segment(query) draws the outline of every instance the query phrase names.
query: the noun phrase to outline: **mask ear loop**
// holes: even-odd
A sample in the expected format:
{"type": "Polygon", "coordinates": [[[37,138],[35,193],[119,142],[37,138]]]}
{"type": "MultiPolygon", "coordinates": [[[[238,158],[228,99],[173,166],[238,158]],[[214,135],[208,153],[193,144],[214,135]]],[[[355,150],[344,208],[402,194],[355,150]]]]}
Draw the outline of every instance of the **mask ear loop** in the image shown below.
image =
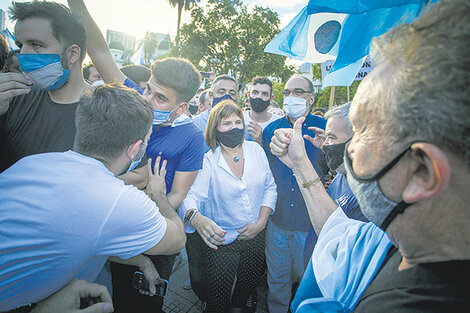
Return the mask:
{"type": "Polygon", "coordinates": [[[345,151],[344,155],[345,161],[345,165],[349,167],[351,175],[358,181],[364,183],[370,182],[373,181],[378,180],[388,172],[411,148],[411,145],[409,146],[399,154],[391,161],[387,164],[375,174],[374,174],[367,176],[358,176],[354,171],[352,165],[352,161],[347,151],[349,144],[345,146],[345,151]]]}

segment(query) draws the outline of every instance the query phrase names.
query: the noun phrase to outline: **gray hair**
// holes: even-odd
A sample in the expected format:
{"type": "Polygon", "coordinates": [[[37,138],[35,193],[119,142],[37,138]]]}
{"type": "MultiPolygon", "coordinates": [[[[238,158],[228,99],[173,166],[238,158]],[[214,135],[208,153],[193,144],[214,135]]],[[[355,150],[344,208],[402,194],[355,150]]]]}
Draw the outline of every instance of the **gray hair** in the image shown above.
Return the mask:
{"type": "Polygon", "coordinates": [[[363,111],[371,118],[375,119],[374,125],[378,131],[390,138],[393,144],[409,143],[416,139],[430,142],[455,154],[470,166],[470,55],[469,51],[470,33],[470,2],[466,0],[440,0],[439,2],[426,8],[422,15],[414,22],[394,29],[374,41],[371,53],[376,62],[385,61],[389,76],[369,82],[363,86],[366,90],[368,100],[363,111]],[[374,84],[375,88],[366,88],[374,84]]]}
{"type": "Polygon", "coordinates": [[[339,117],[343,118],[346,124],[346,133],[350,136],[354,135],[353,134],[352,130],[352,126],[349,119],[349,111],[351,103],[349,102],[344,104],[343,104],[332,108],[326,112],[324,118],[329,119],[333,117],[339,117]]]}

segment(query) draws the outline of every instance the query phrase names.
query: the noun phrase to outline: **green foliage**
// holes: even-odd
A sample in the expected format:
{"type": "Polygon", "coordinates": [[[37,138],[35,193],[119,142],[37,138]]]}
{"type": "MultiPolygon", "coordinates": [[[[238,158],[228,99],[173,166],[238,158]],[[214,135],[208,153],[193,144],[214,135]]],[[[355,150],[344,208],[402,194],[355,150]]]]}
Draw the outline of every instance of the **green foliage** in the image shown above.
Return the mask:
{"type": "Polygon", "coordinates": [[[181,56],[188,59],[203,71],[214,71],[219,74],[231,72],[241,85],[249,82],[254,76],[259,75],[273,77],[285,82],[294,71],[293,68],[285,65],[285,57],[264,53],[264,47],[280,32],[279,25],[279,17],[277,13],[267,8],[257,6],[249,13],[247,6],[239,0],[209,0],[205,7],[195,7],[191,12],[191,21],[180,28],[180,45],[179,52],[181,56]]]}
{"type": "Polygon", "coordinates": [[[183,9],[186,10],[190,10],[195,4],[201,0],[167,0],[168,3],[173,7],[177,7],[178,11],[177,19],[177,23],[176,44],[176,49],[178,49],[179,45],[181,18],[183,9]]]}
{"type": "MultiPolygon", "coordinates": [[[[316,98],[315,105],[317,107],[321,107],[327,109],[329,108],[329,104],[331,93],[331,87],[327,87],[319,93],[315,95],[315,100],[316,98]]],[[[333,104],[340,105],[348,102],[347,91],[347,87],[335,87],[335,95],[333,104]]],[[[352,101],[358,86],[360,82],[355,80],[350,87],[350,97],[349,101],[352,101]]]]}
{"type": "Polygon", "coordinates": [[[283,97],[282,92],[284,89],[285,85],[284,83],[274,82],[273,83],[273,94],[274,98],[273,100],[277,102],[280,108],[284,107],[283,106],[283,97]]]}

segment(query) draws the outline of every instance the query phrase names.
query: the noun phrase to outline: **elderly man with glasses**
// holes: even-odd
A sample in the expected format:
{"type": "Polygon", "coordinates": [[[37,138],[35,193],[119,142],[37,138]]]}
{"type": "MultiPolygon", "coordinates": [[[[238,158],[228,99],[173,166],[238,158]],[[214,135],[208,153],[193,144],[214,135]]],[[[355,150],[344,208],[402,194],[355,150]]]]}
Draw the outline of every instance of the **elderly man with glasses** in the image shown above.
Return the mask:
{"type": "MultiPolygon", "coordinates": [[[[276,130],[282,128],[292,128],[297,118],[306,117],[302,127],[302,132],[305,136],[316,137],[312,127],[325,129],[326,119],[310,114],[310,108],[314,101],[313,88],[312,82],[306,77],[295,75],[289,79],[283,92],[285,116],[269,124],[263,131],[263,146],[267,152],[270,165],[277,186],[278,198],[275,212],[270,218],[267,228],[266,256],[268,271],[268,306],[270,312],[287,312],[292,295],[292,286],[302,278],[304,270],[303,253],[306,239],[311,226],[309,216],[301,192],[292,171],[270,152],[269,144],[276,130]]],[[[305,140],[305,144],[310,161],[322,180],[328,169],[322,151],[314,146],[310,141],[305,140]]],[[[311,182],[307,182],[306,186],[300,188],[307,188],[311,182]]]]}

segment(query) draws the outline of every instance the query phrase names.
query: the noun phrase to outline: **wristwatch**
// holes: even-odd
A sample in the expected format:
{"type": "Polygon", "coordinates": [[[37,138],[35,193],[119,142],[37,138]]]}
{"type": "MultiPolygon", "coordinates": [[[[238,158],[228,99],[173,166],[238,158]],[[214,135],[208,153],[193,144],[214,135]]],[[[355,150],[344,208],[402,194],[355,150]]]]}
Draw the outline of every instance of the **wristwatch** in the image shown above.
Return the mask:
{"type": "Polygon", "coordinates": [[[189,222],[187,223],[191,224],[191,222],[194,217],[198,211],[195,209],[191,209],[193,210],[189,210],[187,214],[185,216],[185,222],[189,222]]]}

